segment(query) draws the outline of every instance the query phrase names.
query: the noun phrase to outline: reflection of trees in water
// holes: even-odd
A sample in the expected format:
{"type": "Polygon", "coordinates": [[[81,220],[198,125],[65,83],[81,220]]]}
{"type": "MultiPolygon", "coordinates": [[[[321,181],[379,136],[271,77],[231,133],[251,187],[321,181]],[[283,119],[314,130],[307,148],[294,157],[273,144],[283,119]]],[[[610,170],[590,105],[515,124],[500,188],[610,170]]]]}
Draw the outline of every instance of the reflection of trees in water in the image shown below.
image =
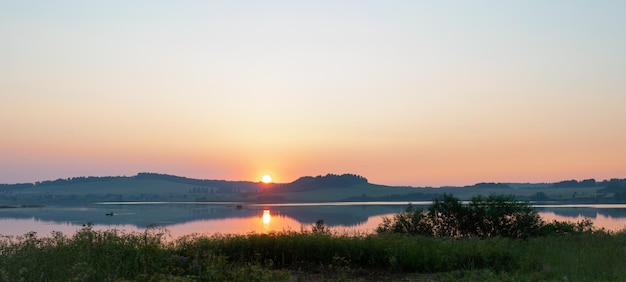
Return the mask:
{"type": "MultiPolygon", "coordinates": [[[[305,225],[310,225],[321,219],[329,226],[344,226],[348,227],[366,223],[369,217],[400,212],[407,207],[403,205],[365,205],[343,206],[275,206],[270,207],[247,205],[239,207],[235,204],[214,205],[196,204],[162,204],[157,205],[96,205],[84,207],[42,208],[28,208],[0,209],[0,217],[19,219],[34,219],[40,221],[47,221],[64,224],[68,223],[81,224],[89,222],[102,225],[118,224],[122,225],[127,224],[143,227],[153,224],[166,227],[172,225],[200,220],[230,219],[256,217],[261,217],[264,209],[268,208],[273,216],[283,216],[291,218],[305,225]],[[105,215],[110,212],[115,213],[111,218],[105,215]]],[[[626,209],[616,208],[601,209],[578,207],[565,207],[563,208],[536,208],[540,212],[552,212],[560,216],[573,218],[584,217],[594,219],[599,215],[615,218],[626,218],[626,209]]]]}
{"type": "Polygon", "coordinates": [[[610,209],[597,209],[598,214],[599,214],[615,218],[626,218],[626,209],[612,208],[608,208],[610,209]]]}
{"type": "Polygon", "coordinates": [[[586,208],[538,208],[536,209],[540,212],[553,212],[554,214],[566,217],[576,218],[580,216],[588,218],[596,218],[597,214],[596,209],[586,208]]]}
{"type": "MultiPolygon", "coordinates": [[[[30,219],[34,218],[39,221],[46,221],[64,224],[68,223],[79,224],[90,222],[94,224],[128,224],[143,227],[150,225],[168,226],[192,221],[203,220],[261,217],[266,206],[238,206],[234,204],[216,205],[190,204],[186,205],[180,204],[153,204],[151,205],[95,205],[87,207],[41,208],[26,209],[22,208],[0,210],[0,218],[30,219]],[[112,211],[113,216],[105,216],[112,211]]],[[[367,222],[369,217],[398,212],[406,208],[402,205],[377,206],[359,205],[353,206],[286,206],[268,207],[272,215],[284,216],[289,217],[306,225],[312,224],[321,219],[329,226],[353,226],[367,222]]]]}
{"type": "MultiPolygon", "coordinates": [[[[255,217],[261,219],[264,209],[270,210],[272,216],[284,216],[299,222],[303,225],[311,225],[321,219],[329,227],[343,226],[350,227],[365,223],[370,217],[396,213],[404,210],[407,206],[401,205],[369,205],[335,206],[330,205],[314,206],[273,206],[225,204],[218,205],[208,204],[160,204],[156,205],[94,205],[79,207],[55,207],[0,209],[0,218],[31,219],[62,224],[69,224],[80,225],[88,222],[104,225],[133,225],[140,228],[153,224],[166,227],[178,224],[201,220],[219,220],[238,219],[255,217]],[[114,216],[105,216],[112,211],[114,216]]],[[[598,215],[615,218],[626,218],[626,209],[616,208],[599,209],[578,207],[564,207],[562,208],[537,208],[539,212],[552,212],[557,215],[574,219],[581,217],[596,219],[598,215]]]]}
{"type": "Polygon", "coordinates": [[[313,224],[321,219],[328,226],[354,226],[365,223],[370,217],[380,215],[398,212],[406,208],[402,205],[390,206],[386,206],[382,205],[378,206],[356,205],[354,206],[305,206],[283,207],[275,207],[271,208],[281,215],[290,217],[299,222],[305,225],[313,224]]]}
{"type": "Polygon", "coordinates": [[[209,219],[245,218],[260,215],[259,208],[253,209],[237,209],[235,205],[211,205],[151,204],[148,205],[95,205],[84,208],[78,209],[74,207],[48,208],[32,208],[26,209],[22,208],[8,209],[0,210],[0,217],[6,218],[25,219],[29,219],[33,218],[39,221],[46,221],[64,224],[68,223],[81,224],[89,222],[95,224],[127,224],[134,225],[138,227],[144,227],[152,225],[166,226],[198,220],[209,219]],[[114,216],[106,216],[106,214],[112,212],[114,216]]]}
{"type": "MultiPolygon", "coordinates": [[[[139,228],[143,228],[152,224],[165,227],[194,221],[209,220],[220,220],[254,218],[261,220],[264,208],[270,210],[272,216],[278,216],[290,218],[304,225],[311,225],[321,219],[329,227],[345,226],[350,227],[366,223],[370,217],[396,213],[405,210],[406,205],[364,205],[342,206],[323,205],[319,206],[276,206],[221,204],[167,204],[147,205],[91,205],[79,207],[53,207],[0,209],[0,218],[22,219],[67,224],[79,225],[89,222],[99,225],[132,225],[139,228]],[[105,216],[112,211],[113,216],[105,216]]],[[[610,208],[602,209],[578,207],[564,207],[560,208],[536,208],[540,212],[552,212],[557,215],[574,219],[581,217],[596,219],[600,216],[615,218],[626,218],[626,208],[610,208]]]]}
{"type": "Polygon", "coordinates": [[[282,215],[288,216],[296,220],[301,223],[306,225],[315,223],[318,220],[322,219],[326,225],[331,226],[341,225],[350,226],[359,224],[367,221],[368,217],[366,214],[360,213],[356,214],[336,209],[312,209],[311,207],[301,208],[292,207],[288,209],[280,209],[282,215]]]}
{"type": "Polygon", "coordinates": [[[599,208],[576,207],[569,207],[567,208],[538,208],[539,212],[545,211],[546,212],[552,212],[557,215],[574,218],[581,217],[592,218],[596,218],[599,214],[606,217],[619,218],[626,218],[626,209],[620,208],[605,208],[597,209],[599,208]]]}

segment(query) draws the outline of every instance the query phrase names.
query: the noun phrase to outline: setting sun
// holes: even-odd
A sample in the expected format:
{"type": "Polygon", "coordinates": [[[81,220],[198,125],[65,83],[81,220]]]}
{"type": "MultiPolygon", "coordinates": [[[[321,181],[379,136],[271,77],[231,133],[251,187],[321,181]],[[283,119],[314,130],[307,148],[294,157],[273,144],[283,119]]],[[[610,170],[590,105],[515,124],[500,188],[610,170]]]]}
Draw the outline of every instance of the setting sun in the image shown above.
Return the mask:
{"type": "Polygon", "coordinates": [[[264,183],[268,183],[272,182],[272,177],[270,175],[266,174],[264,176],[263,174],[261,181],[264,183]]]}

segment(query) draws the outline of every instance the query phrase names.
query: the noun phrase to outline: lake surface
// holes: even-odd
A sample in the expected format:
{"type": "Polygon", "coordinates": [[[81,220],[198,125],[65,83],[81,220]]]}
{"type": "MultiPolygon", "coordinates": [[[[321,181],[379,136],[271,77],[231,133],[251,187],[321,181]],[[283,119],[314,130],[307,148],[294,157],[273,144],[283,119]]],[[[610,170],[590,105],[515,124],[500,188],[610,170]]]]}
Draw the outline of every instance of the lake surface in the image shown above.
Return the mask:
{"type": "MultiPolygon", "coordinates": [[[[320,218],[335,232],[353,234],[372,233],[385,217],[390,217],[406,208],[407,202],[354,202],[320,203],[266,204],[216,203],[212,202],[200,203],[136,202],[130,203],[108,202],[79,207],[53,207],[0,209],[0,235],[17,236],[33,231],[40,236],[48,236],[53,231],[58,231],[71,235],[88,223],[92,223],[97,230],[115,229],[130,232],[142,232],[150,225],[165,227],[173,238],[191,234],[245,234],[253,232],[262,233],[273,231],[299,231],[303,228],[308,229],[320,218]]],[[[596,227],[614,231],[623,230],[626,226],[626,204],[618,205],[536,205],[537,209],[544,220],[550,221],[554,220],[575,222],[586,218],[591,220],[596,227]]],[[[412,202],[416,206],[429,206],[431,202],[412,202]]]]}

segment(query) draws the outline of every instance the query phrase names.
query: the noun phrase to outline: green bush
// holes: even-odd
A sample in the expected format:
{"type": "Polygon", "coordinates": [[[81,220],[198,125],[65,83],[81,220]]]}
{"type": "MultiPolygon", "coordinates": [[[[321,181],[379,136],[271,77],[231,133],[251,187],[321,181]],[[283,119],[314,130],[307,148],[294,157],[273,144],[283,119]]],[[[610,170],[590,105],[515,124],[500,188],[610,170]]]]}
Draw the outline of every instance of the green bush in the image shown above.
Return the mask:
{"type": "Polygon", "coordinates": [[[473,197],[468,204],[464,204],[457,198],[449,194],[445,194],[434,199],[432,204],[426,211],[415,209],[410,205],[405,211],[397,214],[392,219],[384,218],[382,223],[377,229],[377,233],[403,233],[436,237],[448,237],[452,238],[469,237],[494,237],[525,238],[539,234],[543,224],[537,212],[526,202],[515,201],[512,196],[491,195],[487,197],[479,196],[473,197]]]}
{"type": "Polygon", "coordinates": [[[415,235],[432,235],[432,227],[426,220],[426,216],[423,210],[418,208],[414,208],[410,203],[405,211],[395,214],[393,219],[387,218],[388,217],[383,218],[383,222],[377,228],[377,233],[401,233],[415,235]]]}
{"type": "Polygon", "coordinates": [[[463,232],[469,236],[490,237],[499,236],[513,238],[524,238],[536,235],[542,225],[542,220],[536,211],[526,202],[515,201],[513,196],[491,195],[487,197],[478,196],[473,197],[467,207],[467,216],[463,232]]]}

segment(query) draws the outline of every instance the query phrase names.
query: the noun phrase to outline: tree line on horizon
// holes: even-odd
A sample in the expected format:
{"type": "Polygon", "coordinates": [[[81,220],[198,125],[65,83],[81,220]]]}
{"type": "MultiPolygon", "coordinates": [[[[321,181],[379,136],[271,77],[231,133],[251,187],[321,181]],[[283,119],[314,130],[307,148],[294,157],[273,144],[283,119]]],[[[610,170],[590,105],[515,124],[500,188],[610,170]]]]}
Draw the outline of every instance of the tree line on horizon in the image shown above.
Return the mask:
{"type": "MultiPolygon", "coordinates": [[[[259,183],[248,181],[239,181],[219,180],[197,179],[166,174],[142,172],[134,176],[83,176],[68,178],[61,178],[54,180],[39,181],[32,183],[0,184],[0,188],[17,189],[79,184],[110,181],[124,179],[134,179],[157,180],[204,187],[210,186],[213,187],[228,188],[246,186],[257,187],[259,183]]],[[[325,187],[350,187],[361,184],[369,184],[368,179],[360,175],[347,173],[339,175],[340,174],[329,174],[325,175],[311,176],[303,176],[292,182],[288,183],[273,184],[284,188],[301,189],[325,187]]],[[[608,180],[598,181],[594,179],[586,179],[581,181],[573,180],[566,180],[553,183],[547,183],[547,188],[603,188],[599,192],[608,193],[624,193],[626,198],[626,179],[613,178],[608,180]]],[[[472,185],[464,186],[462,188],[495,189],[513,189],[512,186],[506,183],[483,182],[472,185]]]]}

